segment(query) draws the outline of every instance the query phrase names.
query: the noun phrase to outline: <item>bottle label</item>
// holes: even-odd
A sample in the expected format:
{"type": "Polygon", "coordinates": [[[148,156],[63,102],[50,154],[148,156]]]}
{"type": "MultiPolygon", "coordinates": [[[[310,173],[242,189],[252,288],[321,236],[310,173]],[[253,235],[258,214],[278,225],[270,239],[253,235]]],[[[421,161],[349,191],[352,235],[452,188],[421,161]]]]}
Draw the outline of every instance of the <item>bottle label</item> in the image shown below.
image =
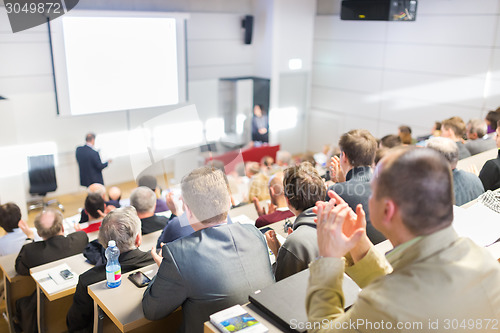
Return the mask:
{"type": "Polygon", "coordinates": [[[106,274],[107,282],[108,286],[112,287],[116,287],[120,285],[121,283],[121,268],[117,269],[119,270],[107,271],[106,270],[106,274]]]}

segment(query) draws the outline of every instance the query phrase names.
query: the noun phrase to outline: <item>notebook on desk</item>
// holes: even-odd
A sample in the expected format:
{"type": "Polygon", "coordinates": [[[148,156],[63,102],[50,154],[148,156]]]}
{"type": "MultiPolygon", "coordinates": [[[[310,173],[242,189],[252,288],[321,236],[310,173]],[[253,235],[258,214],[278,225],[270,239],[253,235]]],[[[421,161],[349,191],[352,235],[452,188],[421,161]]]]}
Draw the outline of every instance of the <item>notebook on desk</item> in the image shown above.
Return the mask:
{"type": "MultiPolygon", "coordinates": [[[[250,302],[263,312],[279,323],[282,329],[289,332],[307,332],[306,325],[308,320],[305,307],[306,292],[309,278],[309,269],[308,269],[291,276],[272,285],[249,297],[250,302]]],[[[346,308],[350,307],[356,300],[360,290],[356,283],[345,274],[344,279],[343,288],[346,308]]]]}

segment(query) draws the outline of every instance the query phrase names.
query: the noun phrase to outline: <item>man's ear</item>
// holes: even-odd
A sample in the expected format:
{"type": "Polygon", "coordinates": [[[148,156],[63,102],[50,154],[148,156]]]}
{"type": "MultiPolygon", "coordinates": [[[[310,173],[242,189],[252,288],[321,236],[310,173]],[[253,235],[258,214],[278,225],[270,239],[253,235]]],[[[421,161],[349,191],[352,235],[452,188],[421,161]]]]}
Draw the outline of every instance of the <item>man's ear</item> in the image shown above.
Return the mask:
{"type": "Polygon", "coordinates": [[[398,208],[396,204],[393,200],[389,199],[385,199],[384,202],[384,214],[383,223],[390,223],[394,218],[397,213],[398,209],[398,208]]]}
{"type": "Polygon", "coordinates": [[[140,246],[142,243],[142,234],[139,232],[137,236],[136,235],[135,244],[136,247],[140,247],[140,246]]]}
{"type": "Polygon", "coordinates": [[[269,190],[271,197],[275,196],[275,191],[274,186],[270,186],[272,187],[269,187],[269,190]]]}

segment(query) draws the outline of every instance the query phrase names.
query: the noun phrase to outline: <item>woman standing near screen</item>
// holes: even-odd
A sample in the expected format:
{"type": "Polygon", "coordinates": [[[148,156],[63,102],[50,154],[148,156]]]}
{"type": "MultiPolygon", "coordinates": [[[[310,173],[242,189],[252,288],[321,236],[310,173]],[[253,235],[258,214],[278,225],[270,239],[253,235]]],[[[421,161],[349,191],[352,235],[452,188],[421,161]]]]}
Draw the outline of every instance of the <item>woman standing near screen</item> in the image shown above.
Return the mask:
{"type": "Polygon", "coordinates": [[[265,143],[269,143],[269,134],[268,132],[269,128],[268,117],[264,114],[264,110],[263,106],[258,104],[254,106],[254,110],[253,111],[254,115],[252,121],[252,141],[254,142],[254,146],[259,146],[265,143]]]}

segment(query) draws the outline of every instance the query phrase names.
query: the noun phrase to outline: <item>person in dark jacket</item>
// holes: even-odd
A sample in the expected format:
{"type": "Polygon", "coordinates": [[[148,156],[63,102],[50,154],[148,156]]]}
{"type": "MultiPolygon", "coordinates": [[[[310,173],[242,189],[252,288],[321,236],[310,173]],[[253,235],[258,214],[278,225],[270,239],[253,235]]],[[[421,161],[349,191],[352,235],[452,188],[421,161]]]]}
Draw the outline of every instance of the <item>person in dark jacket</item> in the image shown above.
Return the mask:
{"type": "Polygon", "coordinates": [[[130,204],[136,209],[138,217],[141,219],[141,230],[143,235],[149,234],[158,230],[162,230],[166,225],[168,221],[168,218],[164,216],[160,216],[155,214],[155,210],[157,201],[155,193],[149,188],[145,186],[140,186],[132,191],[130,198],[130,204]]]}
{"type": "Polygon", "coordinates": [[[307,268],[310,263],[318,256],[316,225],[313,219],[317,216],[311,211],[317,201],[322,201],[326,194],[326,188],[316,169],[308,162],[304,162],[299,165],[287,168],[284,172],[283,183],[285,196],[289,208],[297,217],[293,224],[292,228],[288,231],[290,234],[282,245],[277,238],[275,231],[271,230],[265,233],[266,239],[269,247],[276,257],[276,261],[273,267],[276,281],[286,278],[307,268]]]}
{"type": "MultiPolygon", "coordinates": [[[[110,240],[114,240],[120,252],[119,263],[120,261],[122,275],[128,272],[155,263],[150,252],[144,252],[138,249],[141,243],[142,238],[140,226],[140,221],[133,206],[132,207],[119,208],[111,212],[105,217],[99,230],[99,242],[106,248],[110,240]]],[[[93,301],[86,288],[90,285],[106,279],[106,269],[105,265],[99,265],[92,268],[79,276],[79,279],[73,299],[73,303],[68,312],[66,320],[68,326],[69,332],[92,332],[93,322],[93,301]]]]}
{"type": "Polygon", "coordinates": [[[94,183],[104,184],[102,173],[102,170],[108,166],[110,160],[104,163],[102,163],[99,153],[94,147],[96,137],[94,133],[89,133],[86,137],[86,144],[77,148],[76,151],[76,158],[79,166],[80,174],[80,184],[87,187],[94,183]]]}

